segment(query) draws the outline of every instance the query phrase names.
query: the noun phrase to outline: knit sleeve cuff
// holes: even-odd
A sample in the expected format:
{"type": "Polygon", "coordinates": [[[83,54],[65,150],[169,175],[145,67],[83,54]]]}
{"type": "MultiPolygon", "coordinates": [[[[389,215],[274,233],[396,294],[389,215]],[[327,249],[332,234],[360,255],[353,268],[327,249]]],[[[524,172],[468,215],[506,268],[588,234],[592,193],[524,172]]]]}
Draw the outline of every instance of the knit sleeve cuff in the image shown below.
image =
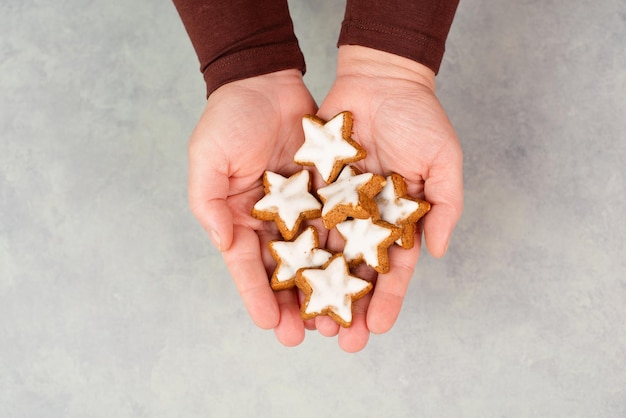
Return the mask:
{"type": "Polygon", "coordinates": [[[446,39],[451,26],[459,0],[443,0],[439,1],[425,0],[410,1],[402,0],[390,0],[382,3],[376,0],[347,0],[346,12],[339,38],[338,45],[359,45],[395,54],[422,63],[438,74],[444,54],[446,39]]]}
{"type": "Polygon", "coordinates": [[[306,70],[305,61],[297,41],[253,47],[220,57],[202,69],[207,88],[207,97],[215,90],[223,85],[234,81],[288,69],[298,69],[304,74],[306,70]]]}

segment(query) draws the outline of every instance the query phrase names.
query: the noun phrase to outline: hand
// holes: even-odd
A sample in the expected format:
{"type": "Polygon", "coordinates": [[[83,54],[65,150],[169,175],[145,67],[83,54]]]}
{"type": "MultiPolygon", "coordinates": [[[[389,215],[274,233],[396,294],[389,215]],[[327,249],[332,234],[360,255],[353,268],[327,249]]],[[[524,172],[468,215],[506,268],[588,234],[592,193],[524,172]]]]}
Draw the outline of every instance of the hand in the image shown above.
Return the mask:
{"type": "Polygon", "coordinates": [[[290,175],[302,169],[293,162],[293,156],[303,140],[301,119],[304,114],[315,113],[316,104],[303,83],[301,73],[296,70],[286,70],[223,85],[210,95],[205,109],[191,137],[189,145],[189,197],[191,210],[221,252],[251,318],[260,327],[266,329],[274,328],[277,337],[284,345],[298,345],[304,338],[304,324],[299,315],[298,295],[296,291],[273,292],[269,285],[268,271],[274,263],[267,249],[267,242],[280,237],[272,223],[255,220],[250,214],[252,207],[263,195],[261,178],[265,170],[275,171],[283,175],[290,175]]]}
{"type": "MultiPolygon", "coordinates": [[[[462,150],[453,128],[435,95],[434,73],[426,67],[413,61],[387,53],[359,46],[341,46],[339,52],[337,78],[317,114],[326,121],[345,109],[351,111],[354,117],[353,136],[368,152],[367,159],[354,164],[363,171],[386,175],[395,172],[406,178],[410,195],[428,200],[432,206],[431,211],[424,217],[423,226],[426,245],[433,256],[440,257],[445,254],[453,230],[462,212],[463,200],[462,173],[462,150]]],[[[390,250],[390,273],[378,276],[372,270],[362,269],[367,278],[377,282],[373,293],[356,302],[352,327],[341,329],[326,317],[316,317],[316,327],[322,334],[330,336],[339,333],[339,344],[345,351],[358,351],[366,345],[370,333],[385,333],[392,327],[398,315],[419,255],[421,244],[421,231],[412,250],[404,250],[394,245],[390,250]]],[[[335,250],[343,244],[342,239],[330,234],[327,246],[335,250]]]]}

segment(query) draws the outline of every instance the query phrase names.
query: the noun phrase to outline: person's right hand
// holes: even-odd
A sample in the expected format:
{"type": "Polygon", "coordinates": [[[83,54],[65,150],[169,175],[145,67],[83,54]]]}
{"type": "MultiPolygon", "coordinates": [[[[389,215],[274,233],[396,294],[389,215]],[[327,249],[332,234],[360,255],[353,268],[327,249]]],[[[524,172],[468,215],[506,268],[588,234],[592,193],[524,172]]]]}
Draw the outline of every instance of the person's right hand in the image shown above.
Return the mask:
{"type": "Polygon", "coordinates": [[[269,284],[268,271],[273,261],[267,249],[267,242],[280,236],[273,223],[256,220],[251,215],[252,206],[263,196],[262,175],[266,169],[288,176],[302,169],[293,162],[293,156],[303,141],[301,118],[306,114],[315,114],[317,109],[314,101],[303,82],[301,73],[297,70],[286,70],[229,83],[217,89],[210,95],[205,109],[190,139],[189,148],[189,198],[191,210],[221,252],[228,268],[252,320],[263,329],[274,329],[278,340],[285,345],[298,345],[304,338],[304,324],[300,317],[297,291],[273,292],[269,284]]]}

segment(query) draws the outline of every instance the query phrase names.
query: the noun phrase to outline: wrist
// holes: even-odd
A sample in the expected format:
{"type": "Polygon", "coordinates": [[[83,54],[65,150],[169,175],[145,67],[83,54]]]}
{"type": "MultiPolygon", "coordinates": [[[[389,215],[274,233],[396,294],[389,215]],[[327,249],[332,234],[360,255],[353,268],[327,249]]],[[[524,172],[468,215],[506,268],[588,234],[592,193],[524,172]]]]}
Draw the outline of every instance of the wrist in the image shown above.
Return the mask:
{"type": "Polygon", "coordinates": [[[343,45],[339,47],[337,70],[337,77],[350,76],[356,76],[398,79],[418,83],[427,87],[434,93],[435,91],[435,73],[428,67],[416,61],[401,56],[371,48],[355,45],[343,45]]]}
{"type": "Polygon", "coordinates": [[[257,91],[259,92],[278,89],[282,87],[298,85],[303,85],[303,80],[302,73],[296,69],[286,69],[250,77],[233,81],[219,87],[208,97],[215,96],[219,96],[223,94],[231,94],[235,91],[257,91]]]}
{"type": "Polygon", "coordinates": [[[303,78],[301,72],[296,69],[286,69],[242,79],[235,82],[241,85],[250,87],[269,86],[273,86],[285,84],[302,83],[303,78]]]}

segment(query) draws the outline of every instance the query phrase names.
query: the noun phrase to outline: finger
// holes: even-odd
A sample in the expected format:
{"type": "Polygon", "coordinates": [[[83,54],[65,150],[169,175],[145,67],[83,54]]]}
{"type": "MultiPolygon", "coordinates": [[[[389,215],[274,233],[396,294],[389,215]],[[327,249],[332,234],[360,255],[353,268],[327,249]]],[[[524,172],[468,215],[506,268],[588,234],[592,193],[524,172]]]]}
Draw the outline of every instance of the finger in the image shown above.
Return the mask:
{"type": "Polygon", "coordinates": [[[235,226],[232,244],[228,250],[222,253],[225,261],[232,277],[251,318],[259,328],[268,329],[274,328],[278,325],[280,318],[280,312],[276,298],[270,286],[266,269],[261,256],[259,239],[255,231],[241,226],[235,226]]]}
{"type": "MultiPolygon", "coordinates": [[[[310,319],[304,320],[304,323],[305,329],[310,330],[315,330],[316,328],[316,324],[315,326],[316,321],[314,317],[310,319]]],[[[297,301],[300,308],[304,303],[306,297],[304,293],[299,289],[298,288],[296,292],[297,296],[297,301]]]]}
{"type": "Polygon", "coordinates": [[[229,181],[226,169],[227,165],[226,161],[221,161],[216,157],[216,153],[208,153],[203,142],[191,139],[188,151],[189,164],[188,181],[189,204],[192,212],[220,251],[226,251],[232,243],[233,237],[233,221],[232,214],[226,202],[229,189],[229,181]]]}
{"type": "MultiPolygon", "coordinates": [[[[322,315],[315,317],[315,328],[323,335],[327,337],[334,337],[339,333],[340,327],[333,319],[325,315],[322,315]]],[[[329,251],[335,253],[340,252],[343,247],[344,242],[340,235],[334,230],[328,231],[322,228],[321,236],[326,235],[324,246],[329,251]]]]}
{"type": "Polygon", "coordinates": [[[317,246],[320,248],[324,248],[330,250],[326,247],[326,243],[328,236],[329,231],[323,226],[321,217],[313,219],[309,220],[306,220],[303,225],[304,229],[309,226],[313,226],[316,229],[318,236],[319,245],[317,246]]]}
{"type": "Polygon", "coordinates": [[[328,337],[332,337],[336,336],[339,332],[340,326],[330,317],[326,315],[322,315],[315,317],[315,327],[321,335],[328,337]]]}
{"type": "Polygon", "coordinates": [[[369,340],[370,332],[366,323],[366,314],[368,307],[370,296],[366,294],[366,296],[356,301],[353,305],[353,312],[352,323],[350,327],[340,329],[338,337],[338,343],[341,349],[349,353],[355,353],[362,350],[367,344],[369,340]]]}
{"type": "Polygon", "coordinates": [[[369,306],[367,313],[367,327],[372,333],[377,334],[388,332],[392,327],[396,321],[401,310],[402,305],[418,259],[421,245],[419,241],[420,237],[418,234],[414,247],[410,249],[404,249],[395,245],[389,249],[391,266],[389,273],[379,275],[376,284],[369,306]]]}
{"type": "Polygon", "coordinates": [[[454,148],[448,157],[443,159],[447,163],[434,166],[430,169],[429,177],[425,179],[424,189],[425,197],[431,204],[431,209],[424,219],[424,232],[426,245],[430,253],[435,257],[442,257],[446,253],[452,233],[461,215],[463,208],[462,154],[459,148],[454,148]]]}
{"type": "MultiPolygon", "coordinates": [[[[276,337],[283,345],[290,347],[298,345],[304,340],[305,334],[304,335],[305,326],[300,316],[297,289],[289,289],[275,292],[276,300],[278,304],[280,320],[278,324],[274,329],[276,337]]],[[[269,242],[280,239],[278,230],[272,227],[269,232],[262,230],[257,232],[259,239],[263,264],[269,277],[272,275],[277,265],[269,250],[269,242]]]]}
{"type": "Polygon", "coordinates": [[[453,231],[460,216],[462,204],[458,205],[443,203],[433,203],[430,212],[425,216],[423,224],[426,246],[433,257],[440,258],[446,254],[453,231]]]}
{"type": "Polygon", "coordinates": [[[300,317],[296,292],[293,289],[276,292],[276,299],[279,307],[280,315],[280,319],[278,325],[273,329],[278,340],[284,345],[290,347],[298,345],[305,339],[305,327],[303,322],[300,317]]]}
{"type": "Polygon", "coordinates": [[[268,277],[270,278],[277,266],[277,262],[271,254],[270,249],[270,242],[275,241],[281,239],[277,233],[272,232],[268,232],[264,230],[255,230],[259,239],[261,259],[265,267],[268,277]]]}
{"type": "Polygon", "coordinates": [[[216,248],[220,251],[225,251],[229,249],[232,244],[233,236],[233,219],[232,214],[225,200],[219,199],[192,205],[192,211],[193,213],[209,236],[216,248]]]}
{"type": "Polygon", "coordinates": [[[335,227],[331,230],[326,232],[325,248],[333,253],[339,253],[343,251],[345,244],[345,240],[339,233],[335,227]]]}

